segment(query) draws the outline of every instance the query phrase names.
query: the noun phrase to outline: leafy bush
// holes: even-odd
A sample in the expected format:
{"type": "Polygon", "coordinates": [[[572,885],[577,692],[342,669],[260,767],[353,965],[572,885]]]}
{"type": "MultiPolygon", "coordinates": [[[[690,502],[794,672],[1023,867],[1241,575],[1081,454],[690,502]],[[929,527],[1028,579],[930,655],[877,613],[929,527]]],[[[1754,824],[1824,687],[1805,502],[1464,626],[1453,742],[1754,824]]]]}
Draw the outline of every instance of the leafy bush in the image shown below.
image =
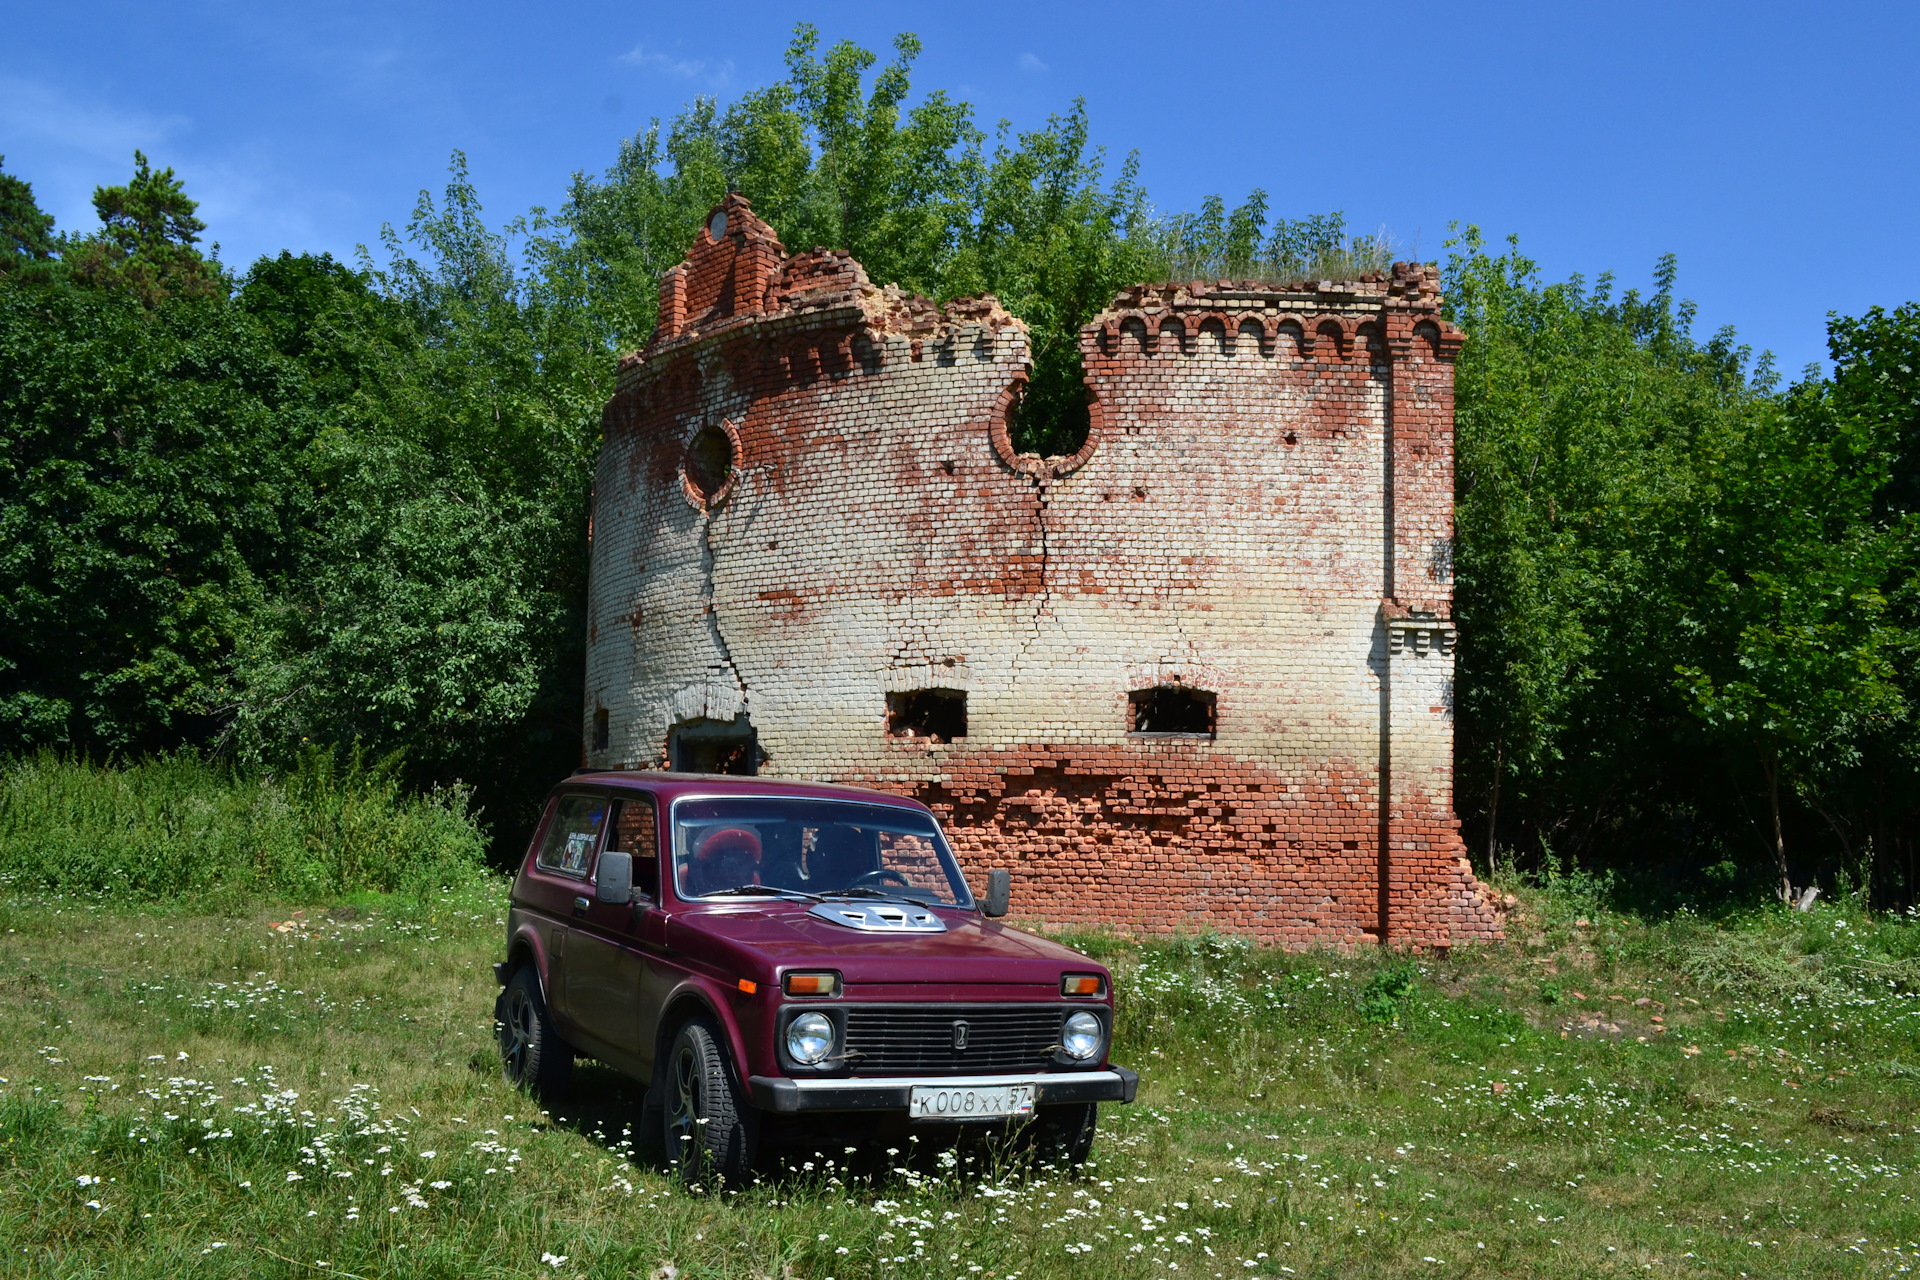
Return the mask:
{"type": "Polygon", "coordinates": [[[1362,1015],[1371,1022],[1389,1025],[1397,1022],[1407,998],[1412,994],[1419,976],[1419,969],[1410,960],[1401,960],[1386,965],[1373,974],[1362,988],[1359,999],[1362,1015]]]}
{"type": "Polygon", "coordinates": [[[484,842],[463,789],[441,789],[422,795],[405,792],[390,762],[370,765],[356,752],[342,765],[330,751],[312,751],[285,777],[248,777],[211,765],[185,752],[115,768],[45,753],[0,765],[0,875],[12,887],[107,894],[117,898],[188,898],[220,904],[261,896],[301,900],[365,891],[419,894],[484,876],[484,842]]]}

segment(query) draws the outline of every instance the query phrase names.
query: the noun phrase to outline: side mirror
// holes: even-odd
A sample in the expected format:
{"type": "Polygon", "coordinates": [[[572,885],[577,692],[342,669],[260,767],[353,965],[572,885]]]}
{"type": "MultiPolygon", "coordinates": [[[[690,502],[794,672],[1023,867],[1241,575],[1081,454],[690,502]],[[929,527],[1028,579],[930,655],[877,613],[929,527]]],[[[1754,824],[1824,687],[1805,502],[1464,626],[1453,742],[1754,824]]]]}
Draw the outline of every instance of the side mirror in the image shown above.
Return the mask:
{"type": "Polygon", "coordinates": [[[1008,913],[1010,902],[1011,881],[1010,872],[1002,867],[989,870],[987,889],[982,908],[983,914],[988,917],[1003,917],[1008,913]]]}
{"type": "Polygon", "coordinates": [[[632,856],[630,852],[609,850],[600,853],[595,876],[595,895],[598,902],[615,905],[625,905],[632,901],[632,856]]]}

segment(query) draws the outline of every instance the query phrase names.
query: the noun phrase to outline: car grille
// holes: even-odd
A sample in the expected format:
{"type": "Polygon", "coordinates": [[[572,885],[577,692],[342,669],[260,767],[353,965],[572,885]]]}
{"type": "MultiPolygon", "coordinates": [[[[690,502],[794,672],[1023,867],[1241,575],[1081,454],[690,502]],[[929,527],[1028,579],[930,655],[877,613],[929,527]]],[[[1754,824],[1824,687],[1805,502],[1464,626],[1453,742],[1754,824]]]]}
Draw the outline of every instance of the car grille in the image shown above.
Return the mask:
{"type": "Polygon", "coordinates": [[[854,1074],[898,1074],[914,1072],[978,1072],[1040,1069],[1050,1063],[1065,1012],[1059,1006],[888,1006],[863,1008],[855,1004],[846,1009],[846,1045],[854,1074]],[[955,1023],[967,1023],[965,1048],[955,1049],[955,1023]]]}

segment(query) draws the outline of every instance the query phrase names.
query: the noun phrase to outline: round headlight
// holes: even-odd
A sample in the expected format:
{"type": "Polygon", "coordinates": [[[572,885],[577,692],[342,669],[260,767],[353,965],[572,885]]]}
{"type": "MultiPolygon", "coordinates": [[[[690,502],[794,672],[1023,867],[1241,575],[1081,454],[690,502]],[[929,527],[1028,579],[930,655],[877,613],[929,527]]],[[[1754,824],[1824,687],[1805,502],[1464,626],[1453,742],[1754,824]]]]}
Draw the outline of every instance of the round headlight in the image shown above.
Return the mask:
{"type": "Polygon", "coordinates": [[[1098,1017],[1090,1012],[1082,1011],[1071,1014],[1065,1021],[1062,1037],[1062,1048],[1068,1056],[1081,1060],[1093,1059],[1100,1051],[1102,1039],[1102,1028],[1098,1017]]]}
{"type": "Polygon", "coordinates": [[[834,1035],[832,1021],[821,1013],[804,1013],[794,1018],[787,1027],[787,1046],[790,1056],[797,1062],[808,1065],[815,1065],[825,1060],[833,1048],[834,1035]]]}

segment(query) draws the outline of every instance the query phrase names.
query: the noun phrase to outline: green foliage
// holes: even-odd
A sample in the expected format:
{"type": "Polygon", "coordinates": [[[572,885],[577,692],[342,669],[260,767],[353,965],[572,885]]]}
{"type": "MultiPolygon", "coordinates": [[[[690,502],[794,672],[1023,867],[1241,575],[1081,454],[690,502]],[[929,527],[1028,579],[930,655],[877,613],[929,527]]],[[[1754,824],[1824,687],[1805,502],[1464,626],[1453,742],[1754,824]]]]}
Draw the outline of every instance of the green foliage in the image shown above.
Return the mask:
{"type": "MultiPolygon", "coordinates": [[[[1887,755],[1875,745],[1906,722],[1912,633],[1895,606],[1911,559],[1912,533],[1886,514],[1897,440],[1884,406],[1854,407],[1867,393],[1813,379],[1777,394],[1766,362],[1751,377],[1729,330],[1701,343],[1690,335],[1691,304],[1674,302],[1672,258],[1658,265],[1654,294],[1611,297],[1611,280],[1547,285],[1515,247],[1495,256],[1470,228],[1455,240],[1446,275],[1450,313],[1469,335],[1456,374],[1460,754],[1465,794],[1511,845],[1592,860],[1629,847],[1637,870],[1680,870],[1673,883],[1718,866],[1765,863],[1776,893],[1834,868],[1828,829],[1864,831],[1855,782],[1865,761],[1887,755]],[[1814,850],[1794,871],[1791,848],[1814,850]]],[[[1854,373],[1846,385],[1880,388],[1886,379],[1854,373]]],[[[1885,322],[1874,322],[1874,346],[1886,345],[1885,322]]],[[[1917,779],[1910,769],[1895,785],[1910,792],[1917,779]]],[[[1863,332],[1836,321],[1836,336],[1863,332]]]]}
{"type": "Polygon", "coordinates": [[[131,293],[7,279],[0,286],[0,576],[0,750],[69,744],[90,750],[155,750],[208,738],[231,699],[228,674],[254,612],[287,567],[288,534],[308,503],[299,457],[316,429],[299,375],[264,339],[249,317],[213,298],[180,297],[149,310],[131,293]]]}
{"type": "MultiPolygon", "coordinates": [[[[287,771],[316,742],[403,753],[415,785],[470,783],[507,848],[523,834],[548,784],[578,760],[588,502],[601,413],[620,357],[652,336],[660,273],[677,263],[729,186],[745,193],[791,249],[850,249],[874,278],[945,299],[991,291],[1030,326],[1034,368],[1014,423],[1017,448],[1060,455],[1083,443],[1088,419],[1078,331],[1121,287],[1154,279],[1326,280],[1384,269],[1392,246],[1333,213],[1280,219],[1261,188],[1233,207],[1216,194],[1188,213],[1155,210],[1132,155],[1110,168],[1081,102],[1032,130],[980,129],[967,102],[912,86],[919,41],[902,34],[886,58],[799,25],[780,80],[723,105],[704,98],[625,142],[606,173],[575,174],[559,206],[491,226],[457,152],[447,186],[351,264],[284,252],[233,278],[196,248],[205,229],[178,176],[138,155],[130,182],[96,192],[97,232],[57,237],[22,180],[0,175],[0,752],[146,753],[191,744],[258,771],[287,771]]],[[[1445,274],[1450,313],[1469,335],[1456,369],[1459,804],[1473,830],[1538,868],[1611,859],[1698,902],[1850,876],[1879,900],[1913,894],[1920,779],[1912,722],[1920,663],[1920,307],[1832,321],[1836,375],[1781,390],[1727,331],[1699,340],[1666,258],[1650,294],[1614,294],[1611,278],[1548,283],[1515,246],[1496,253],[1470,229],[1453,242],[1445,274]]]]}
{"type": "Polygon", "coordinates": [[[610,362],[578,334],[567,308],[517,281],[502,237],[488,230],[459,156],[442,203],[423,196],[404,234],[388,230],[388,265],[350,273],[327,261],[285,259],[257,266],[238,293],[238,306],[278,315],[282,348],[298,352],[328,421],[302,455],[313,512],[291,541],[292,572],[262,610],[235,667],[234,740],[244,759],[271,765],[305,742],[360,742],[406,753],[417,777],[477,782],[512,821],[575,760],[585,566],[586,495],[596,437],[587,429],[609,389],[610,362]]]}
{"type": "Polygon", "coordinates": [[[193,247],[207,225],[196,216],[197,202],[188,197],[171,167],[155,172],[144,155],[135,150],[135,174],[126,186],[97,187],[92,200],[102,226],[93,236],[62,245],[62,256],[72,278],[99,288],[130,293],[149,307],[175,295],[212,296],[225,292],[221,273],[193,247]]]}
{"type": "Polygon", "coordinates": [[[483,875],[483,841],[462,790],[409,793],[391,761],[371,764],[356,750],[341,762],[332,751],[313,750],[283,777],[241,777],[183,752],[112,768],[43,752],[0,765],[0,876],[11,889],[109,895],[115,899],[180,899],[211,908],[264,899],[305,901],[357,892],[425,894],[450,885],[470,885],[483,875]]]}
{"type": "Polygon", "coordinates": [[[1893,658],[1903,639],[1887,614],[1885,591],[1903,550],[1901,532],[1873,520],[1873,503],[1888,479],[1880,422],[1832,414],[1826,387],[1809,382],[1747,414],[1743,440],[1705,463],[1714,498],[1693,528],[1676,569],[1692,581],[1686,618],[1698,658],[1676,667],[1697,715],[1713,736],[1755,753],[1766,782],[1782,898],[1793,896],[1778,802],[1783,783],[1816,800],[1859,765],[1865,744],[1907,718],[1893,658]]]}
{"type": "MultiPolygon", "coordinates": [[[[11,175],[0,171],[0,274],[6,274],[53,257],[55,243],[52,233],[54,218],[40,209],[33,196],[31,184],[11,175]]],[[[0,156],[0,165],[4,164],[4,156],[0,156]]]]}
{"type": "Polygon", "coordinates": [[[1089,422],[1079,346],[1079,328],[1127,285],[1157,275],[1156,246],[1143,234],[1151,215],[1137,177],[1138,159],[1129,155],[1112,187],[1102,186],[1104,155],[1091,145],[1084,102],[1077,101],[1067,116],[1050,116],[1044,128],[1011,137],[1004,124],[980,191],[980,214],[960,239],[944,270],[943,297],[991,292],[1029,325],[1033,366],[1027,391],[1013,422],[1015,448],[1048,456],[1073,453],[1085,440],[1089,422]]]}
{"type": "Polygon", "coordinates": [[[658,125],[623,144],[617,163],[599,179],[576,174],[566,204],[553,216],[537,211],[530,251],[544,278],[583,301],[611,350],[632,350],[652,332],[658,275],[681,259],[707,211],[730,187],[744,193],[792,252],[819,246],[850,250],[876,283],[893,283],[942,299],[991,292],[1031,327],[1033,371],[1013,429],[1017,448],[1046,454],[1070,453],[1084,441],[1088,419],[1078,339],[1080,327],[1128,284],[1187,275],[1296,278],[1314,273],[1345,276],[1386,266],[1386,247],[1378,238],[1349,236],[1339,214],[1278,222],[1266,241],[1266,194],[1257,191],[1229,222],[1214,196],[1199,217],[1156,215],[1137,180],[1138,160],[1129,156],[1109,186],[1103,152],[1092,145],[1083,101],[1037,130],[1016,133],[1002,121],[990,156],[969,104],[935,90],[909,108],[911,67],[921,45],[909,34],[894,41],[895,58],[869,79],[877,55],[845,40],[820,54],[817,30],[801,23],[787,53],[788,80],[747,94],[724,109],[703,98],[674,120],[663,139],[658,125]]]}
{"type": "Polygon", "coordinates": [[[1381,967],[1371,975],[1361,989],[1358,999],[1360,1012],[1367,1021],[1380,1024],[1397,1024],[1406,1002],[1416,987],[1419,976],[1419,968],[1411,960],[1400,960],[1381,967]]]}
{"type": "Polygon", "coordinates": [[[1229,212],[1219,195],[1206,196],[1198,212],[1174,214],[1157,220],[1151,229],[1166,278],[1253,280],[1282,284],[1321,279],[1346,280],[1390,269],[1393,247],[1384,234],[1350,233],[1343,212],[1277,220],[1268,234],[1269,199],[1267,191],[1256,188],[1242,205],[1229,212]]]}

